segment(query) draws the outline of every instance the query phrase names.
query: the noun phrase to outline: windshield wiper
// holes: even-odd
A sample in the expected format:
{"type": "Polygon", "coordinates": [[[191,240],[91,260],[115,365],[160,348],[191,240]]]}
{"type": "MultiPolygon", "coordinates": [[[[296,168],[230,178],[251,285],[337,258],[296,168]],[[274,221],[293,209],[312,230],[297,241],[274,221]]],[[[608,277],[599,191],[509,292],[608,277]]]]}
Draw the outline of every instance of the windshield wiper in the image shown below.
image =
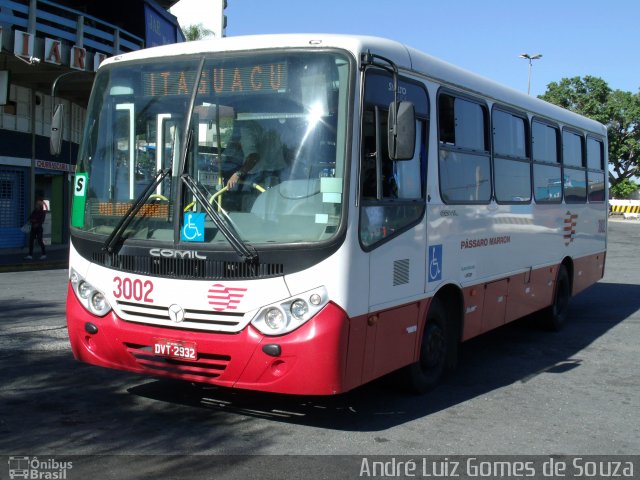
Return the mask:
{"type": "MultiPolygon", "coordinates": [[[[201,204],[203,208],[236,252],[241,259],[248,263],[256,263],[258,258],[257,252],[249,247],[241,238],[229,220],[220,215],[207,199],[206,191],[202,189],[189,173],[184,173],[180,177],[185,186],[190,190],[197,202],[201,204]]],[[[193,130],[191,129],[192,117],[195,106],[195,100],[198,92],[199,80],[201,77],[206,57],[202,57],[195,76],[196,80],[192,90],[186,116],[184,131],[185,131],[185,139],[181,149],[179,171],[185,172],[187,157],[190,150],[193,134],[193,130]]],[[[181,191],[178,187],[178,197],[181,198],[181,191]]],[[[218,146],[220,145],[219,134],[218,132],[218,146]]],[[[174,221],[179,222],[177,215],[174,221]]]]}
{"type": "Polygon", "coordinates": [[[187,172],[180,177],[183,182],[192,193],[194,197],[201,205],[205,211],[211,218],[220,231],[229,242],[239,256],[246,262],[251,263],[255,263],[258,257],[256,252],[251,248],[242,240],[233,226],[228,220],[218,213],[215,208],[211,205],[207,199],[206,193],[187,172]]]}
{"type": "MultiPolygon", "coordinates": [[[[191,93],[185,120],[184,130],[185,134],[185,140],[181,148],[179,160],[180,160],[179,168],[179,172],[184,172],[186,169],[186,160],[189,151],[193,133],[191,129],[192,118],[195,106],[195,100],[199,89],[198,86],[201,83],[198,81],[201,77],[205,61],[205,57],[202,57],[199,63],[192,92],[191,93]]],[[[177,195],[180,195],[179,190],[177,195]]]]}
{"type": "Polygon", "coordinates": [[[110,253],[114,252],[126,229],[150,196],[160,184],[171,172],[171,168],[163,170],[159,170],[156,175],[155,178],[136,199],[125,214],[124,214],[103,245],[102,250],[110,253]]]}

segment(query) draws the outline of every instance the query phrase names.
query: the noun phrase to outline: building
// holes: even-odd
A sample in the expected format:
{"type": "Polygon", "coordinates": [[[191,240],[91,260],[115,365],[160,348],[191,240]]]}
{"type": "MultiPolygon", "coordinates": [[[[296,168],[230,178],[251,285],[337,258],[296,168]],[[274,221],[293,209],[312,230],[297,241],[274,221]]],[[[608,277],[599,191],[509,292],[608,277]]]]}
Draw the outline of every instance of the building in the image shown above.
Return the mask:
{"type": "Polygon", "coordinates": [[[26,236],[20,229],[32,209],[36,199],[43,199],[50,210],[45,227],[45,243],[63,244],[68,241],[70,189],[90,91],[95,71],[102,60],[110,56],[147,47],[184,41],[184,37],[175,17],[166,11],[178,0],[112,0],[105,2],[70,0],[0,0],[0,250],[26,246],[26,236]],[[63,150],[61,156],[53,157],[48,153],[52,111],[56,104],[64,104],[63,150]]]}

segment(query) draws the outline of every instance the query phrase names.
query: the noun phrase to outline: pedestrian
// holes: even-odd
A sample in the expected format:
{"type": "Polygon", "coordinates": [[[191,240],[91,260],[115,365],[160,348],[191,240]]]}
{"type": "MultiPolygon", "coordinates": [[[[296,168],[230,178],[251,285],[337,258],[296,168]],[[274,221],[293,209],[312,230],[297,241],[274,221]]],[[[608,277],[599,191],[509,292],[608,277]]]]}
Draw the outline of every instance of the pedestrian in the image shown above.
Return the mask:
{"type": "Polygon", "coordinates": [[[31,229],[29,235],[29,252],[25,259],[30,261],[33,257],[34,240],[37,240],[41,250],[41,254],[40,259],[46,259],[46,254],[45,245],[43,239],[43,225],[46,215],[46,211],[44,208],[44,202],[41,200],[37,200],[35,206],[28,219],[31,225],[31,229]]]}

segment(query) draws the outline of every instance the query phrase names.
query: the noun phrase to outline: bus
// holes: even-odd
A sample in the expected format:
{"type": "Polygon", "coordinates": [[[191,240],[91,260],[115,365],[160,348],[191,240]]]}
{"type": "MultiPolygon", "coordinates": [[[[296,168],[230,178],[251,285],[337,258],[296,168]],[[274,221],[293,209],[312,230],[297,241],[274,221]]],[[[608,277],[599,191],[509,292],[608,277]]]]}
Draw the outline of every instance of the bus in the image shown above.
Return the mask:
{"type": "Polygon", "coordinates": [[[274,35],[235,37],[151,48],[106,59],[98,69],[90,98],[74,182],[67,309],[68,330],[74,358],[93,365],[223,387],[302,395],[330,395],[346,392],[394,371],[410,391],[427,392],[455,365],[460,343],[534,312],[553,330],[563,327],[570,298],[603,277],[607,229],[607,135],[603,125],[468,72],[394,41],[372,37],[333,35],[274,35]]]}

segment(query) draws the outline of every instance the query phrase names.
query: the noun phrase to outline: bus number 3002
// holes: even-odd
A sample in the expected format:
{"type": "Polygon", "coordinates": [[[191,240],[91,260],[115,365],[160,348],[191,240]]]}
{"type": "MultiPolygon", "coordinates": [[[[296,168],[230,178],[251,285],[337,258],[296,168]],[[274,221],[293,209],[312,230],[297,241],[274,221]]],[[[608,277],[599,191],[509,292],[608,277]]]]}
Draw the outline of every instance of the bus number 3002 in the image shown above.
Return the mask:
{"type": "Polygon", "coordinates": [[[113,278],[114,286],[113,294],[117,299],[122,298],[126,300],[131,300],[142,301],[148,303],[154,303],[151,295],[153,291],[153,283],[149,280],[143,281],[139,279],[133,280],[129,278],[122,278],[118,276],[113,278]]]}

